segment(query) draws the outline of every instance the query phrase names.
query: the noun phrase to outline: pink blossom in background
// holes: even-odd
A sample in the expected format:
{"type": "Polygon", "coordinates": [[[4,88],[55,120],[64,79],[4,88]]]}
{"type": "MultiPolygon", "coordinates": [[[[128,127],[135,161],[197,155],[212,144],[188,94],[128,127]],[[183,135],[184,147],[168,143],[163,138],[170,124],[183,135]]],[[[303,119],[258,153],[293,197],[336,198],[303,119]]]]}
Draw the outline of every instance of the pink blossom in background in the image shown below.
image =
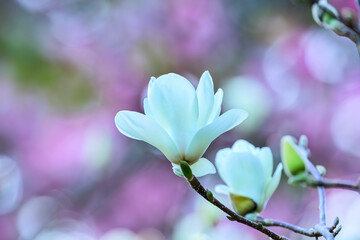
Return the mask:
{"type": "MultiPolygon", "coordinates": [[[[189,190],[184,183],[183,179],[174,175],[171,169],[171,165],[166,162],[164,164],[160,163],[150,163],[140,171],[125,180],[123,184],[116,194],[100,213],[100,220],[99,224],[105,231],[110,228],[118,226],[128,228],[134,230],[151,227],[156,228],[162,228],[173,224],[181,210],[179,206],[184,203],[184,199],[185,193],[189,190]]],[[[163,159],[153,159],[150,161],[160,161],[163,159]]],[[[132,161],[129,157],[126,161],[132,161]]]]}
{"type": "Polygon", "coordinates": [[[193,58],[198,58],[205,54],[210,54],[220,48],[224,48],[225,45],[228,44],[227,39],[229,32],[229,22],[226,18],[222,4],[218,1],[210,1],[206,0],[194,1],[188,0],[182,1],[176,0],[169,2],[167,12],[169,21],[168,22],[168,30],[173,48],[177,55],[192,59],[193,58]]]}
{"type": "Polygon", "coordinates": [[[14,154],[23,143],[27,142],[27,140],[34,132],[34,128],[38,126],[38,120],[43,117],[45,105],[38,99],[32,97],[22,92],[10,80],[0,75],[0,138],[0,151],[7,153],[10,155],[14,154]]]}
{"type": "Polygon", "coordinates": [[[341,231],[338,236],[339,239],[348,240],[360,239],[360,231],[358,227],[358,223],[360,219],[358,213],[360,210],[360,203],[359,194],[353,192],[338,190],[332,190],[328,196],[327,203],[328,213],[328,217],[330,221],[336,217],[339,217],[341,226],[343,226],[341,231]]]}
{"type": "MultiPolygon", "coordinates": [[[[346,154],[343,161],[351,165],[354,160],[353,158],[359,158],[360,156],[359,144],[360,138],[360,128],[358,123],[360,120],[360,114],[358,110],[360,106],[360,85],[358,80],[357,80],[341,87],[338,91],[335,100],[333,114],[331,120],[331,133],[332,139],[334,143],[342,152],[346,154]]],[[[356,171],[353,165],[352,170],[356,171]]],[[[360,79],[360,73],[357,78],[360,79]]],[[[356,170],[360,171],[360,167],[356,170]]]]}
{"type": "MultiPolygon", "coordinates": [[[[92,134],[95,131],[102,133],[104,139],[98,138],[99,141],[95,147],[102,147],[102,144],[113,144],[113,127],[112,129],[113,120],[110,114],[102,111],[89,114],[63,118],[61,117],[49,117],[43,120],[41,126],[36,131],[36,135],[29,137],[27,143],[22,150],[21,155],[21,159],[26,169],[26,176],[32,180],[30,187],[41,188],[60,185],[61,186],[72,184],[95,173],[92,168],[92,165],[96,159],[92,159],[87,153],[87,145],[92,134]]],[[[112,155],[112,147],[105,146],[105,150],[100,157],[110,158],[112,155]]],[[[105,162],[104,164],[108,163],[111,159],[98,159],[105,162]]],[[[116,148],[120,148],[119,143],[116,148]]]]}
{"type": "Polygon", "coordinates": [[[17,235],[16,227],[14,223],[15,219],[15,214],[10,214],[12,215],[0,216],[0,231],[2,239],[7,240],[9,240],[16,239],[17,235]]]}

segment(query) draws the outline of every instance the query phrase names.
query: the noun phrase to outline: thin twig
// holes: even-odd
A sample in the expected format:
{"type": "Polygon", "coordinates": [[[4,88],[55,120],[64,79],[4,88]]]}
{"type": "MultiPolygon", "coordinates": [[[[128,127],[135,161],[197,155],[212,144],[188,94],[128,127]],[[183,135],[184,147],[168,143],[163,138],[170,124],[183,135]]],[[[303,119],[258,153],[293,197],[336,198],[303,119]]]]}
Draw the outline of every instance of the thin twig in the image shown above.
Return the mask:
{"type": "Polygon", "coordinates": [[[319,225],[315,225],[314,228],[317,231],[326,239],[329,240],[334,240],[335,237],[333,233],[330,232],[328,227],[327,227],[323,224],[317,224],[319,225]]]}
{"type": "MultiPolygon", "coordinates": [[[[326,218],[325,197],[325,191],[324,187],[320,186],[317,186],[319,197],[319,224],[317,224],[314,228],[317,232],[321,233],[321,234],[324,238],[328,240],[332,240],[335,238],[334,235],[326,225],[326,218]]],[[[303,159],[307,167],[307,168],[316,180],[317,181],[321,181],[324,179],[323,178],[312,162],[307,158],[303,159]]]]}
{"type": "MultiPolygon", "coordinates": [[[[349,23],[340,13],[336,18],[342,25],[343,26],[338,25],[336,29],[330,29],[333,31],[337,34],[348,38],[354,42],[357,48],[359,55],[360,53],[360,28],[359,30],[360,24],[360,17],[358,14],[358,23],[349,23]]],[[[323,9],[324,10],[322,5],[319,3],[324,3],[328,4],[328,0],[312,0],[310,5],[319,4],[319,7],[323,9]]],[[[359,5],[360,7],[360,0],[358,0],[359,5]]],[[[360,15],[360,11],[359,9],[359,13],[360,15]]]]}
{"type": "Polygon", "coordinates": [[[195,176],[190,177],[192,178],[187,179],[192,188],[204,198],[211,203],[227,214],[234,220],[240,223],[244,224],[257,230],[263,233],[269,237],[275,240],[289,240],[288,238],[279,235],[266,228],[261,224],[256,223],[245,218],[237,214],[228,208],[219,201],[214,197],[209,198],[206,190],[201,184],[195,176]]]}
{"type": "Polygon", "coordinates": [[[324,187],[318,187],[319,203],[319,214],[320,224],[325,226],[326,224],[326,217],[325,200],[325,192],[324,187]]]}
{"type": "Polygon", "coordinates": [[[267,218],[260,217],[256,217],[256,222],[263,224],[265,226],[269,226],[269,227],[273,226],[285,228],[294,232],[297,233],[310,237],[319,237],[323,235],[313,229],[306,229],[289,223],[276,220],[267,218]]]}
{"type": "Polygon", "coordinates": [[[314,181],[309,183],[308,185],[312,187],[316,187],[320,186],[326,188],[337,188],[351,190],[355,191],[359,193],[360,193],[360,181],[356,182],[358,183],[353,183],[345,182],[340,180],[336,180],[326,179],[322,178],[324,179],[314,181]]]}

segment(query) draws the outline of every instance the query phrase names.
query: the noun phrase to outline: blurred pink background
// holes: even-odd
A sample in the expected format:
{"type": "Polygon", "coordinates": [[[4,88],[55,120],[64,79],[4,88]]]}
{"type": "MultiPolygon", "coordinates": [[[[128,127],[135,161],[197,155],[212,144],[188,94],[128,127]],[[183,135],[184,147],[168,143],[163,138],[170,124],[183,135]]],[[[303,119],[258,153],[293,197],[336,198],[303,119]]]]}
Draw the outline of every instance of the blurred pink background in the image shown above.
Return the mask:
{"type": "MultiPolygon", "coordinates": [[[[270,146],[278,163],[280,138],[285,134],[308,135],[313,163],[326,165],[328,177],[355,181],[360,175],[360,62],[355,45],[349,40],[316,26],[310,15],[310,8],[284,0],[269,1],[169,0],[138,1],[122,0],[90,1],[19,0],[0,1],[0,240],[25,239],[124,240],[205,239],[268,239],[248,228],[229,222],[219,211],[198,198],[185,181],[172,173],[171,165],[159,151],[144,143],[127,138],[118,132],[112,119],[119,110],[143,111],[142,103],[150,77],[172,72],[184,75],[196,85],[202,71],[209,70],[213,77],[216,87],[224,90],[223,110],[231,108],[242,108],[249,112],[249,118],[239,127],[223,135],[212,144],[205,155],[212,162],[218,149],[231,146],[235,140],[243,138],[258,146],[270,146]]],[[[316,190],[289,186],[284,175],[282,182],[264,211],[264,215],[308,227],[317,222],[316,190]]],[[[357,227],[360,217],[351,213],[351,209],[358,209],[360,197],[341,190],[330,190],[328,194],[329,224],[337,215],[343,223],[342,240],[360,239],[360,232],[357,227]],[[349,206],[342,211],[338,206],[349,206]]],[[[358,9],[355,1],[332,0],[333,5],[340,11],[345,8],[358,9]]],[[[217,174],[200,179],[210,189],[221,181],[217,174]]],[[[295,239],[303,239],[282,229],[274,229],[295,239]]]]}

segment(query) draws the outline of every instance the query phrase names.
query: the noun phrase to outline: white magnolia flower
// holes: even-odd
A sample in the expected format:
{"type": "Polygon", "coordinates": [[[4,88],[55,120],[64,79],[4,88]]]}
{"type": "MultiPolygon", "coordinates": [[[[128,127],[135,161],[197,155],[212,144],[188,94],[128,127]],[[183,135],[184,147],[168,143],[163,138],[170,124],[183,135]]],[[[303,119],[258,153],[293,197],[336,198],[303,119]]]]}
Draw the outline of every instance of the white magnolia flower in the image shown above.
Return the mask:
{"type": "Polygon", "coordinates": [[[145,114],[131,111],[121,111],[116,115],[115,120],[116,125],[120,132],[131,138],[144,141],[154,146],[164,153],[168,160],[172,162],[176,174],[181,175],[181,171],[178,164],[182,159],[189,163],[195,176],[201,176],[216,172],[213,164],[202,156],[212,141],[220,135],[238,125],[247,117],[247,113],[243,110],[235,109],[230,110],[220,116],[221,106],[223,96],[223,92],[220,88],[214,96],[213,80],[207,70],[201,77],[200,81],[196,90],[190,82],[185,78],[177,74],[171,73],[156,78],[152,77],[149,83],[148,90],[148,96],[144,100],[144,108],[145,114]]]}
{"type": "Polygon", "coordinates": [[[267,147],[261,148],[256,148],[251,144],[244,140],[239,140],[234,143],[232,148],[226,148],[221,150],[217,153],[215,162],[220,176],[227,185],[217,185],[215,189],[217,192],[229,195],[235,210],[238,214],[245,215],[249,213],[261,212],[268,200],[276,189],[281,178],[282,164],[279,164],[273,176],[273,158],[271,150],[267,147]]]}

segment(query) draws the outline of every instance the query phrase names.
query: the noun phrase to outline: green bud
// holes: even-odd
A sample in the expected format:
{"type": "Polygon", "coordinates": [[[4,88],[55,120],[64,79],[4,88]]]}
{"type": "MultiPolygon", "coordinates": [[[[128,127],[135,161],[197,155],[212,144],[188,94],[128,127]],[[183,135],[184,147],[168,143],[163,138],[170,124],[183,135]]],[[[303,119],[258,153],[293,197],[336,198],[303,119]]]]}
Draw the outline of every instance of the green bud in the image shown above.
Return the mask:
{"type": "Polygon", "coordinates": [[[335,229],[333,234],[335,235],[333,236],[337,236],[342,229],[342,225],[340,225],[335,229]]]}
{"type": "Polygon", "coordinates": [[[335,22],[339,21],[337,19],[339,15],[336,9],[331,5],[328,3],[320,2],[312,5],[312,12],[313,18],[317,24],[326,28],[333,28],[329,26],[331,25],[329,24],[333,24],[334,20],[335,22]]]}
{"type": "Polygon", "coordinates": [[[235,211],[237,213],[242,216],[244,216],[249,213],[255,212],[257,208],[257,204],[251,199],[247,197],[242,196],[231,193],[230,192],[230,197],[232,204],[233,208],[235,211]]]}
{"type": "Polygon", "coordinates": [[[211,191],[207,189],[206,194],[207,198],[209,201],[213,201],[214,199],[214,197],[211,191]]]}
{"type": "Polygon", "coordinates": [[[323,17],[322,15],[322,20],[324,23],[331,24],[333,20],[334,21],[337,21],[337,18],[330,12],[324,12],[323,17]]]}
{"type": "Polygon", "coordinates": [[[306,149],[307,147],[308,149],[308,139],[305,135],[301,135],[299,139],[299,145],[306,149]]]}
{"type": "Polygon", "coordinates": [[[303,159],[304,155],[304,149],[301,149],[296,143],[296,139],[291,136],[284,136],[281,140],[281,159],[283,163],[285,172],[288,177],[293,176],[294,176],[305,171],[306,170],[306,166],[303,159]]]}
{"type": "Polygon", "coordinates": [[[230,216],[225,216],[231,221],[235,221],[235,219],[230,216]]]}
{"type": "Polygon", "coordinates": [[[320,165],[316,165],[317,170],[321,176],[324,176],[326,173],[326,168],[324,166],[320,165]]]}
{"type": "Polygon", "coordinates": [[[336,227],[339,223],[339,217],[336,217],[334,221],[333,226],[335,226],[336,227]]]}
{"type": "MultiPolygon", "coordinates": [[[[358,42],[358,38],[357,37],[350,28],[340,21],[340,17],[338,11],[330,4],[326,2],[319,2],[312,5],[312,14],[314,19],[317,24],[327,29],[331,30],[337,34],[341,36],[345,36],[349,38],[356,43],[358,42]]],[[[352,26],[352,24],[348,22],[347,23],[347,24],[352,26]]],[[[351,18],[349,14],[352,14],[348,12],[349,17],[351,18]]]]}
{"type": "Polygon", "coordinates": [[[180,161],[180,167],[185,178],[190,179],[191,179],[193,175],[192,172],[192,171],[189,164],[185,161],[180,161]]]}

